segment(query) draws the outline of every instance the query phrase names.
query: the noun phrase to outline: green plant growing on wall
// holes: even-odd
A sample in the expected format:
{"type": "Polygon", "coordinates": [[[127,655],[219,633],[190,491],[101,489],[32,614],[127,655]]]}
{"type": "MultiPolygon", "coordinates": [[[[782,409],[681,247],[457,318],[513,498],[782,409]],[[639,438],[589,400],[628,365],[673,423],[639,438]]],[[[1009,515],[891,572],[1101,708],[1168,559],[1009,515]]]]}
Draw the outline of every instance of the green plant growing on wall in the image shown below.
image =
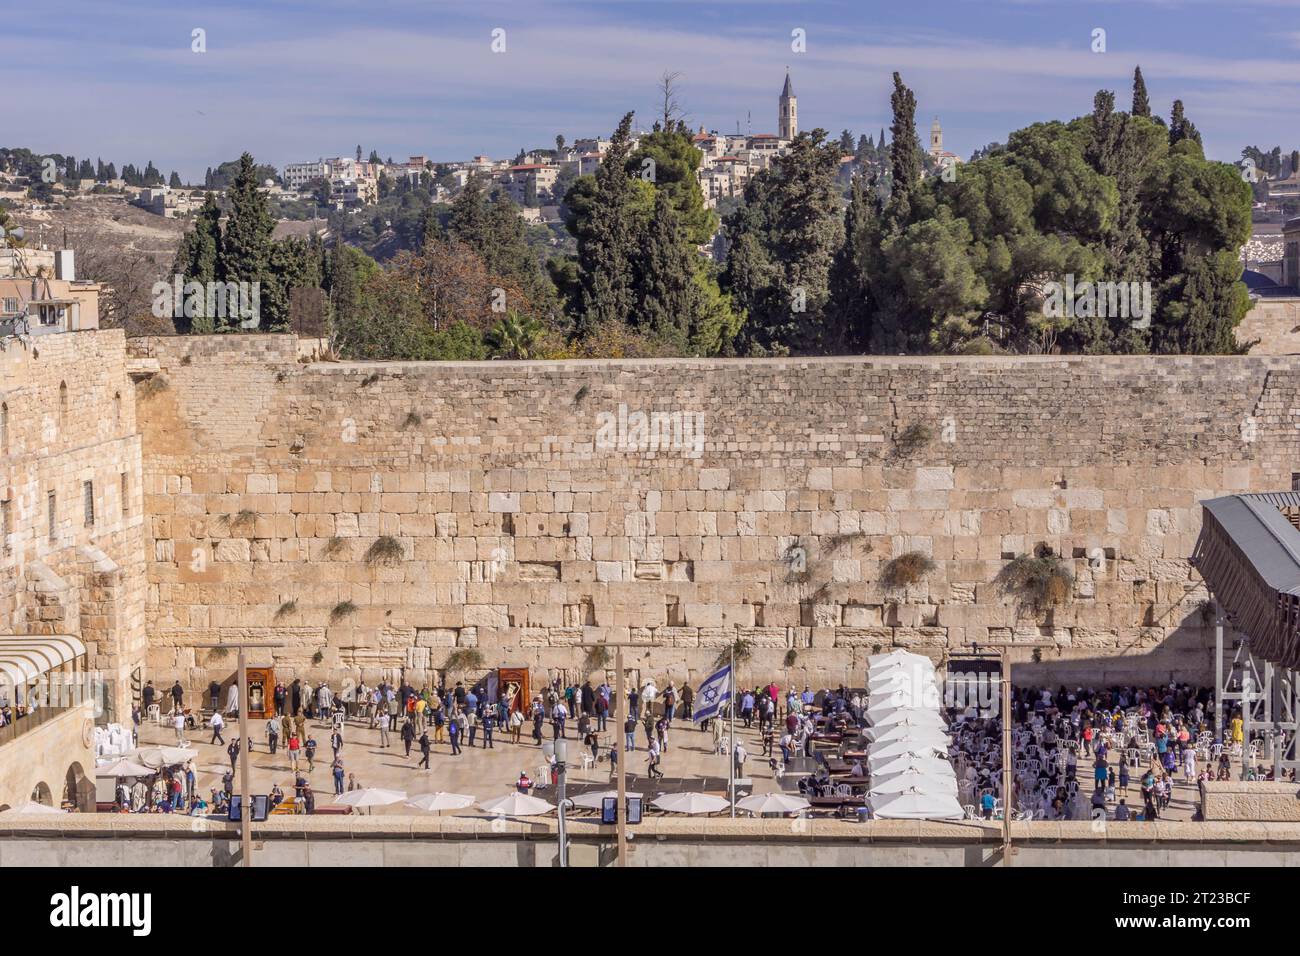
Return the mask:
{"type": "MultiPolygon", "coordinates": [[[[823,539],[824,548],[827,553],[834,552],[855,541],[863,539],[867,536],[866,532],[860,531],[854,532],[840,533],[828,536],[823,539]]],[[[871,551],[869,544],[866,550],[871,551]]]]}
{"type": "Polygon", "coordinates": [[[404,548],[397,538],[385,535],[377,539],[370,545],[365,554],[364,559],[368,565],[392,567],[398,565],[404,557],[404,548]]]}
{"type": "Polygon", "coordinates": [[[363,389],[379,381],[380,377],[379,373],[371,373],[362,380],[359,387],[363,389]]]}
{"type": "Polygon", "coordinates": [[[909,457],[931,442],[934,436],[933,430],[925,423],[916,422],[908,425],[894,439],[894,454],[899,457],[909,457]]]}
{"type": "Polygon", "coordinates": [[[229,649],[224,647],[211,648],[208,654],[208,662],[211,663],[221,661],[227,658],[229,654],[229,649]]]}
{"type": "Polygon", "coordinates": [[[282,603],[275,613],[274,618],[277,621],[296,612],[297,608],[297,603],[295,599],[291,599],[282,603]]]}
{"type": "Polygon", "coordinates": [[[330,616],[330,623],[335,624],[357,612],[358,608],[356,604],[350,600],[346,600],[338,603],[331,609],[330,616]]]}
{"type": "Polygon", "coordinates": [[[731,662],[733,658],[738,669],[741,665],[749,662],[752,658],[752,647],[751,642],[742,638],[737,638],[732,644],[722,649],[714,663],[714,667],[721,667],[731,662]]]}
{"type": "Polygon", "coordinates": [[[890,590],[900,590],[919,582],[936,568],[935,562],[928,555],[918,551],[911,551],[894,558],[885,564],[880,579],[883,586],[890,590]]]}
{"type": "Polygon", "coordinates": [[[314,665],[319,665],[324,659],[324,655],[321,650],[317,650],[313,655],[311,660],[314,665]]]}
{"type": "Polygon", "coordinates": [[[606,668],[610,663],[612,656],[607,648],[603,647],[593,647],[588,649],[584,661],[585,671],[590,672],[606,668]]]}
{"type": "Polygon", "coordinates": [[[168,389],[170,384],[165,377],[160,374],[155,374],[142,381],[138,388],[138,392],[141,399],[147,400],[168,389]]]}
{"type": "Polygon", "coordinates": [[[1056,606],[1067,602],[1073,589],[1073,576],[1060,556],[1044,544],[1039,544],[1033,555],[1022,554],[1015,557],[1000,571],[995,581],[1006,592],[1016,593],[1028,599],[1036,607],[1041,609],[1056,606]]]}
{"type": "Polygon", "coordinates": [[[784,667],[788,669],[792,667],[796,664],[798,656],[796,649],[789,649],[784,658],[784,667]]]}
{"type": "Polygon", "coordinates": [[[444,669],[449,672],[461,672],[480,669],[483,665],[483,656],[479,650],[472,648],[458,648],[449,654],[444,664],[444,669]]]}
{"type": "Polygon", "coordinates": [[[581,405],[590,392],[590,386],[586,384],[583,384],[574,395],[573,404],[576,405],[581,405]]]}

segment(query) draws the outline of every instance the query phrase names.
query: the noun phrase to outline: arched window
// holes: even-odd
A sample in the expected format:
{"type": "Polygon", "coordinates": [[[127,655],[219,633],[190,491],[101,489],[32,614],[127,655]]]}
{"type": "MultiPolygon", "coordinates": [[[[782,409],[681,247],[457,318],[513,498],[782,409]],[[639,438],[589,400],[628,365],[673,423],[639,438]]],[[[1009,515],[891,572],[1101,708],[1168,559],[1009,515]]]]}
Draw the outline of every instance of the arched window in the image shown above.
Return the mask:
{"type": "Polygon", "coordinates": [[[68,404],[68,390],[66,382],[61,382],[59,388],[59,426],[60,436],[62,437],[66,431],[67,424],[68,404]]]}

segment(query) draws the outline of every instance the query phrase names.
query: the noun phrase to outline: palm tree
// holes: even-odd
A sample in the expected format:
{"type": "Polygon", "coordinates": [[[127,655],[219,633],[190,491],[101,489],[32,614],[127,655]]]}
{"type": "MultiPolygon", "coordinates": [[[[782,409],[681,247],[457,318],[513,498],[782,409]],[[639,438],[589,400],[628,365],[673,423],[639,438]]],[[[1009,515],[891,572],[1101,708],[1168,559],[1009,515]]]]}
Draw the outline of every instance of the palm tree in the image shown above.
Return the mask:
{"type": "Polygon", "coordinates": [[[542,331],[542,324],[535,318],[510,311],[487,333],[486,340],[494,358],[501,358],[526,360],[532,358],[542,331]]]}

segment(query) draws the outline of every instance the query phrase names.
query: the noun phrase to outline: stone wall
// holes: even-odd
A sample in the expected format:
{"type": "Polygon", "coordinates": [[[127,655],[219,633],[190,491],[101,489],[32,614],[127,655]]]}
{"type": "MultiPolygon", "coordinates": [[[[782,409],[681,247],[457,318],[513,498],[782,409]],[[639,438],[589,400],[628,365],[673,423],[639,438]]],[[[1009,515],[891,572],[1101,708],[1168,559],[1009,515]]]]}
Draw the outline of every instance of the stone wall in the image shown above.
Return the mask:
{"type": "Polygon", "coordinates": [[[1300,354],[1300,296],[1293,296],[1259,298],[1236,329],[1236,338],[1239,343],[1251,343],[1250,355],[1291,355],[1300,354]]]}
{"type": "Polygon", "coordinates": [[[134,352],[169,383],[142,402],[151,676],[200,684],[231,667],[192,648],[222,638],[277,640],[285,646],[253,657],[297,676],[408,674],[418,682],[472,648],[487,666],[528,665],[537,679],[586,671],[584,642],[627,640],[657,645],[628,659],[642,673],[698,680],[735,639],[753,651],[741,678],[861,683],[866,655],[896,645],[940,657],[973,641],[1047,643],[1022,654],[1018,680],[1207,680],[1213,639],[1203,616],[1204,588],[1187,563],[1200,523],[1198,500],[1226,492],[1289,488],[1300,463],[1300,372],[1288,358],[1097,357],[607,361],[558,363],[305,363],[292,335],[136,339],[134,352]],[[1010,559],[1043,546],[1055,549],[1074,575],[1067,602],[1041,608],[995,583],[1010,559]],[[930,556],[935,568],[904,588],[881,583],[891,560],[913,551],[930,556]],[[663,441],[641,440],[636,412],[659,413],[663,441]]]}
{"type": "Polygon", "coordinates": [[[125,339],[122,331],[90,331],[46,336],[24,344],[8,338],[0,355],[0,521],[0,633],[76,635],[88,644],[87,669],[101,672],[107,681],[106,718],[128,723],[132,692],[145,661],[144,592],[146,583],[142,486],[141,441],[136,422],[134,389],[126,373],[125,339]]]}

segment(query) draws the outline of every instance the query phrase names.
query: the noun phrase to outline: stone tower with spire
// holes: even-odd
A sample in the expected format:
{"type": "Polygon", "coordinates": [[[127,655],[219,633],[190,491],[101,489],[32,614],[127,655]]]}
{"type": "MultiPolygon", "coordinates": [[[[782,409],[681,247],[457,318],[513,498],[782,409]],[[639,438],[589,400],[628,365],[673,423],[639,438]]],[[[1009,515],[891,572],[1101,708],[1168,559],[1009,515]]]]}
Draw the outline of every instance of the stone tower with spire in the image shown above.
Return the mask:
{"type": "Polygon", "coordinates": [[[789,74],[787,69],[784,86],[779,99],[779,115],[778,134],[780,138],[789,140],[795,138],[798,132],[797,111],[797,100],[793,91],[789,74]]]}
{"type": "Polygon", "coordinates": [[[943,136],[940,121],[936,115],[931,125],[930,132],[930,147],[929,151],[931,155],[937,155],[943,151],[943,136]]]}

